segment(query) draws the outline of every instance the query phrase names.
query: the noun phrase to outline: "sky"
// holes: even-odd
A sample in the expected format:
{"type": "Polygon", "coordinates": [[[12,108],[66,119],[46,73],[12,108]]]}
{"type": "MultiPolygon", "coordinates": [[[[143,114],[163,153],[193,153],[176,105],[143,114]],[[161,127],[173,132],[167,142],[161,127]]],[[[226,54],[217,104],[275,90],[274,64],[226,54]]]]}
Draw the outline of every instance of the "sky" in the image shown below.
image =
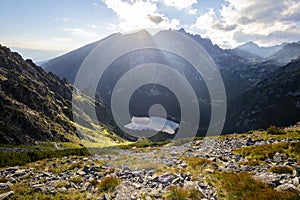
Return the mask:
{"type": "Polygon", "coordinates": [[[135,30],[148,28],[171,29],[183,28],[194,34],[199,34],[203,37],[211,39],[213,43],[223,48],[233,48],[246,42],[253,41],[261,46],[268,46],[300,40],[300,0],[294,0],[180,0],[20,0],[0,0],[0,44],[19,52],[26,58],[30,58],[36,61],[47,60],[92,42],[97,41],[113,33],[118,32],[126,33],[135,30]]]}

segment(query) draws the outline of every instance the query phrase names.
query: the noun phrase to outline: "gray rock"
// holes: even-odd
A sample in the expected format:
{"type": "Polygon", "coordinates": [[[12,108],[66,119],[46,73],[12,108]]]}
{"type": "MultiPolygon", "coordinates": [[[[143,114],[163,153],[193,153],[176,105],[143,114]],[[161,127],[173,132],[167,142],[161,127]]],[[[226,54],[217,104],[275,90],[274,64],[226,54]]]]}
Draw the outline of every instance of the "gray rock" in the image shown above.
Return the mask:
{"type": "Polygon", "coordinates": [[[0,183],[0,190],[5,189],[9,189],[12,185],[12,184],[8,182],[6,183],[0,183]]]}
{"type": "Polygon", "coordinates": [[[219,167],[217,164],[213,163],[212,164],[213,169],[217,170],[219,167]]]}
{"type": "Polygon", "coordinates": [[[110,200],[111,198],[109,194],[105,193],[104,193],[102,197],[102,200],[110,200]]]}
{"type": "Polygon", "coordinates": [[[255,144],[255,140],[254,142],[251,138],[248,138],[245,144],[247,146],[251,146],[255,144]]]}
{"type": "Polygon", "coordinates": [[[274,162],[279,163],[283,161],[283,157],[280,153],[276,152],[273,157],[273,161],[276,161],[274,162]]]}
{"type": "Polygon", "coordinates": [[[295,167],[295,169],[293,171],[293,176],[295,176],[299,177],[300,175],[300,167],[295,167]]]}
{"type": "Polygon", "coordinates": [[[27,170],[25,169],[18,169],[18,170],[14,172],[13,177],[17,177],[24,176],[27,172],[27,170]]]}
{"type": "Polygon", "coordinates": [[[179,165],[183,168],[186,168],[187,166],[187,164],[186,163],[182,163],[179,165]]]}
{"type": "Polygon", "coordinates": [[[11,191],[4,193],[0,195],[0,200],[4,200],[7,199],[14,194],[14,191],[11,191]]]}
{"type": "Polygon", "coordinates": [[[299,186],[299,177],[295,177],[293,180],[293,184],[297,187],[299,186]]]}
{"type": "Polygon", "coordinates": [[[78,175],[82,176],[86,175],[86,172],[82,171],[83,170],[78,170],[77,173],[78,175]]]}
{"type": "Polygon", "coordinates": [[[93,197],[94,196],[90,193],[86,193],[84,196],[84,199],[92,199],[93,197]]]}
{"type": "Polygon", "coordinates": [[[275,187],[276,187],[280,184],[280,180],[282,179],[280,175],[277,175],[270,172],[265,172],[267,173],[258,174],[254,176],[254,178],[260,181],[265,182],[269,185],[275,187]]]}
{"type": "Polygon", "coordinates": [[[87,183],[84,183],[81,190],[84,191],[88,190],[88,189],[91,185],[91,183],[89,182],[85,182],[87,183]]]}
{"type": "Polygon", "coordinates": [[[165,187],[171,184],[174,179],[174,175],[172,174],[163,174],[165,175],[160,175],[162,176],[157,177],[156,181],[160,184],[162,184],[163,187],[165,187]]]}
{"type": "Polygon", "coordinates": [[[275,188],[276,191],[281,192],[287,191],[296,192],[300,192],[300,191],[297,187],[292,184],[282,184],[284,185],[280,185],[275,188]]]}
{"type": "Polygon", "coordinates": [[[144,199],[147,200],[151,200],[153,199],[149,196],[148,196],[144,199]]]}

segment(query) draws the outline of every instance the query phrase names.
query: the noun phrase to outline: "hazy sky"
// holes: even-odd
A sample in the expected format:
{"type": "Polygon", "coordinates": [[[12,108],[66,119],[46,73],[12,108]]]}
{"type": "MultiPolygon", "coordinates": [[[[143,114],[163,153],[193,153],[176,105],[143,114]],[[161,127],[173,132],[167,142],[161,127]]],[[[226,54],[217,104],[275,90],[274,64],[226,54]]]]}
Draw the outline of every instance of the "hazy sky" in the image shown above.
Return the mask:
{"type": "Polygon", "coordinates": [[[31,57],[36,61],[45,60],[102,38],[115,32],[124,32],[136,29],[147,28],[167,28],[178,29],[182,27],[193,33],[197,33],[204,37],[209,37],[213,42],[224,48],[234,47],[244,42],[252,41],[265,46],[300,40],[300,0],[189,0],[0,0],[0,43],[20,52],[25,57],[31,57]]]}

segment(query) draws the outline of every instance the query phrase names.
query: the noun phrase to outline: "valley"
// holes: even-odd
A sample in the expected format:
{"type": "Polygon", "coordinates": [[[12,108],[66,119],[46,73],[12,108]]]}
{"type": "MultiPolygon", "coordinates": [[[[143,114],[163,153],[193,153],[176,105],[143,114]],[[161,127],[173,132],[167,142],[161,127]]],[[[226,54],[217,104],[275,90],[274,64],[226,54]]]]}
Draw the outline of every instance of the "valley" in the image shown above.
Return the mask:
{"type": "MultiPolygon", "coordinates": [[[[17,53],[4,46],[0,46],[0,187],[0,199],[137,199],[174,199],[209,200],[221,199],[244,200],[269,199],[299,199],[300,191],[299,177],[300,169],[300,129],[299,125],[300,113],[300,76],[300,58],[295,58],[299,49],[296,43],[283,45],[274,49],[263,49],[264,52],[271,51],[276,58],[284,50],[284,62],[278,62],[270,57],[260,57],[240,48],[224,50],[198,35],[192,35],[181,29],[177,31],[200,43],[215,62],[223,78],[227,97],[227,108],[225,124],[221,136],[217,133],[213,136],[205,137],[211,115],[211,101],[207,87],[202,77],[196,74],[190,63],[171,53],[150,49],[132,52],[122,56],[113,62],[100,81],[104,88],[97,86],[96,96],[89,95],[89,88],[80,89],[73,86],[77,71],[85,58],[94,48],[106,39],[96,42],[44,63],[39,67],[30,60],[25,60],[17,53]],[[134,131],[158,131],[154,137],[132,137],[123,132],[114,120],[110,104],[112,97],[112,89],[123,74],[131,70],[134,66],[148,62],[161,62],[184,75],[197,93],[197,99],[201,108],[201,119],[196,137],[175,139],[181,117],[180,106],[176,97],[168,88],[157,85],[145,85],[137,90],[130,101],[131,120],[124,127],[134,131]],[[146,116],[153,102],[164,106],[168,115],[166,120],[158,116],[146,116]],[[82,108],[95,108],[96,116],[82,108]]],[[[143,39],[153,42],[157,38],[142,30],[143,39]]],[[[135,40],[138,34],[131,34],[130,38],[135,40]]],[[[118,35],[122,41],[125,36],[118,35]]]]}

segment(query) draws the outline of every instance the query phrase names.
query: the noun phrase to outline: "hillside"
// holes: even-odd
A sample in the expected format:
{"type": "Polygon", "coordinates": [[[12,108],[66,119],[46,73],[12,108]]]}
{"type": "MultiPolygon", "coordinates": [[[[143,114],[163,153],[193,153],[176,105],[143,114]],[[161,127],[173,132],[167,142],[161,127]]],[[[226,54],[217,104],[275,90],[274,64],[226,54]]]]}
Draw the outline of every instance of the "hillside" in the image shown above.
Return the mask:
{"type": "Polygon", "coordinates": [[[101,132],[106,129],[100,125],[96,125],[83,111],[78,109],[75,105],[82,104],[87,106],[92,105],[89,99],[79,92],[77,97],[75,97],[76,102],[73,108],[74,113],[72,113],[72,93],[73,87],[66,78],[62,80],[52,73],[47,73],[41,68],[37,66],[30,60],[23,60],[19,54],[12,52],[6,47],[0,46],[0,138],[1,144],[12,144],[16,145],[21,144],[32,145],[42,141],[51,141],[81,143],[78,132],[82,133],[82,139],[105,142],[108,144],[114,142],[101,132]],[[73,121],[73,114],[77,121],[84,121],[85,127],[76,126],[73,121]],[[83,133],[89,132],[89,136],[83,133]]]}
{"type": "MultiPolygon", "coordinates": [[[[238,130],[245,131],[251,127],[251,129],[266,128],[272,124],[275,124],[279,126],[287,126],[291,124],[295,124],[300,118],[300,107],[299,103],[300,99],[300,59],[294,60],[285,66],[279,68],[253,86],[248,89],[243,93],[228,103],[236,106],[230,107],[228,112],[232,120],[235,124],[225,126],[236,126],[238,130]]],[[[230,124],[230,121],[226,122],[230,124]]]]}
{"type": "Polygon", "coordinates": [[[300,42],[293,42],[295,43],[291,43],[284,46],[277,52],[268,58],[269,60],[273,60],[277,62],[282,64],[286,64],[290,62],[292,59],[296,59],[300,57],[300,42]]]}

